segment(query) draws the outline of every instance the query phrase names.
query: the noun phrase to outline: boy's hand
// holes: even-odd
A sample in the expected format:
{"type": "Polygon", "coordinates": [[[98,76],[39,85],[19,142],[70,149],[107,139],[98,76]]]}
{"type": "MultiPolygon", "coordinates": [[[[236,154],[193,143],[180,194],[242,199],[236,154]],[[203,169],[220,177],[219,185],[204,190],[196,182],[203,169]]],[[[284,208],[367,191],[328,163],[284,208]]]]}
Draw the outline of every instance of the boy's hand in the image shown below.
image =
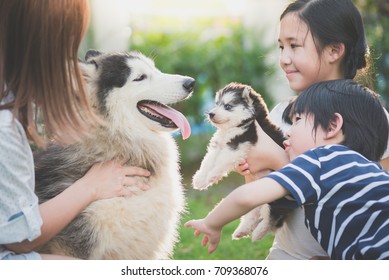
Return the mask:
{"type": "Polygon", "coordinates": [[[202,220],[192,220],[187,222],[184,226],[187,227],[191,227],[195,230],[194,235],[197,236],[201,235],[203,232],[204,236],[201,245],[205,247],[209,243],[208,251],[211,255],[216,249],[220,241],[221,235],[221,231],[219,230],[212,229],[206,225],[206,223],[202,220]]]}

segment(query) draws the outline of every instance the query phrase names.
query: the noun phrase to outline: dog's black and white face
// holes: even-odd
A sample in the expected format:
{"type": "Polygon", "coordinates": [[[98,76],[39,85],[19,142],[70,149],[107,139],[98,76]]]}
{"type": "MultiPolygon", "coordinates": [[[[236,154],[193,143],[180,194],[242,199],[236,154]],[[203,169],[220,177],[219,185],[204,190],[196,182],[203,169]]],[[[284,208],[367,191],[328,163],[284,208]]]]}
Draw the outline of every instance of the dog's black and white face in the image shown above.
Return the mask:
{"type": "Polygon", "coordinates": [[[195,82],[194,78],[183,76],[163,73],[156,68],[152,60],[137,52],[103,53],[95,51],[88,51],[86,55],[85,61],[80,64],[90,90],[92,93],[91,99],[93,104],[109,123],[117,129],[128,129],[128,123],[135,129],[137,125],[143,125],[154,131],[172,131],[179,128],[184,139],[190,136],[190,126],[184,115],[168,106],[168,104],[173,104],[183,100],[189,97],[193,91],[195,82]]]}
{"type": "Polygon", "coordinates": [[[248,120],[255,118],[255,102],[250,94],[251,89],[243,85],[235,83],[231,83],[226,86],[220,90],[216,93],[215,102],[215,107],[209,112],[208,117],[209,121],[216,127],[222,129],[226,129],[236,127],[243,124],[248,120]]]}

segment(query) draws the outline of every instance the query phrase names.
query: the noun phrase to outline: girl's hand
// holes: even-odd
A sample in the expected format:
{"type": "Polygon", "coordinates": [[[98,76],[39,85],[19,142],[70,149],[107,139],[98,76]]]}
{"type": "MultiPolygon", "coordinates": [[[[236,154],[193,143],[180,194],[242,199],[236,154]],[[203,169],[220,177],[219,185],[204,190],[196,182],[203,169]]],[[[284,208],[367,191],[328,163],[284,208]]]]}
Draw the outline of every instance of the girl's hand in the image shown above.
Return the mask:
{"type": "Polygon", "coordinates": [[[234,171],[238,173],[243,176],[251,175],[250,174],[249,166],[246,159],[242,161],[238,164],[239,165],[235,167],[234,171]]]}
{"type": "Polygon", "coordinates": [[[197,236],[201,235],[203,232],[204,236],[201,245],[205,247],[209,243],[208,251],[211,255],[216,249],[220,241],[221,235],[221,229],[213,229],[206,225],[204,219],[202,220],[192,220],[187,222],[184,226],[187,227],[191,227],[195,230],[194,235],[197,236]]]}
{"type": "Polygon", "coordinates": [[[140,167],[128,166],[124,166],[117,161],[112,160],[107,162],[94,164],[90,169],[78,182],[90,189],[93,201],[103,199],[118,197],[124,197],[133,195],[135,193],[126,187],[135,187],[141,190],[145,190],[149,189],[149,186],[143,183],[141,179],[133,176],[138,176],[145,177],[150,176],[150,172],[140,167]]]}
{"type": "Polygon", "coordinates": [[[255,174],[251,173],[247,160],[243,160],[234,170],[236,172],[245,177],[245,183],[248,183],[256,180],[262,178],[270,173],[273,170],[268,169],[264,169],[256,173],[255,174]]]}
{"type": "Polygon", "coordinates": [[[246,159],[239,163],[239,165],[233,170],[236,172],[243,176],[244,176],[246,184],[247,183],[251,182],[256,179],[258,179],[257,178],[256,174],[252,174],[250,170],[249,165],[246,159]]]}
{"type": "Polygon", "coordinates": [[[290,162],[288,156],[282,147],[281,147],[268,136],[263,130],[260,125],[256,121],[256,127],[258,136],[258,140],[255,146],[251,148],[247,158],[247,163],[249,167],[250,173],[255,175],[266,170],[277,170],[281,168],[290,162]]]}

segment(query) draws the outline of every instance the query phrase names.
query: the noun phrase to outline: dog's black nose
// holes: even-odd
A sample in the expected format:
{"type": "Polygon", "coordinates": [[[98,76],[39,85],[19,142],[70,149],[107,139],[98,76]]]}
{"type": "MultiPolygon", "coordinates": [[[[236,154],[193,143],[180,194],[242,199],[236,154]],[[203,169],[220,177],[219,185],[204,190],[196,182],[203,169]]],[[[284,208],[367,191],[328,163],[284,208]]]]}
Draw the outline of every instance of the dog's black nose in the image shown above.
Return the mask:
{"type": "Polygon", "coordinates": [[[210,112],[209,114],[209,118],[212,119],[215,115],[215,113],[210,112]]]}
{"type": "Polygon", "coordinates": [[[195,80],[192,78],[187,78],[184,83],[183,86],[187,91],[188,92],[192,92],[194,88],[195,84],[195,80]]]}

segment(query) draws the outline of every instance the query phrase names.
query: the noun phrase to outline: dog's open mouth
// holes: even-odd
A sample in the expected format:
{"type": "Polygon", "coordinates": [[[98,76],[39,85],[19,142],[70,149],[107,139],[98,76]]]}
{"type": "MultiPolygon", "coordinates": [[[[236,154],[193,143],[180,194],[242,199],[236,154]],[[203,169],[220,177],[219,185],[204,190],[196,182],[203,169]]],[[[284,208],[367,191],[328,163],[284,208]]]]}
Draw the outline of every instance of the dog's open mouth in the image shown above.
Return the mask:
{"type": "Polygon", "coordinates": [[[147,100],[143,100],[137,103],[137,107],[140,112],[145,116],[150,119],[161,124],[163,127],[177,129],[175,128],[180,128],[183,139],[187,139],[190,136],[191,132],[190,124],[184,115],[180,112],[170,107],[155,101],[147,100]]]}

